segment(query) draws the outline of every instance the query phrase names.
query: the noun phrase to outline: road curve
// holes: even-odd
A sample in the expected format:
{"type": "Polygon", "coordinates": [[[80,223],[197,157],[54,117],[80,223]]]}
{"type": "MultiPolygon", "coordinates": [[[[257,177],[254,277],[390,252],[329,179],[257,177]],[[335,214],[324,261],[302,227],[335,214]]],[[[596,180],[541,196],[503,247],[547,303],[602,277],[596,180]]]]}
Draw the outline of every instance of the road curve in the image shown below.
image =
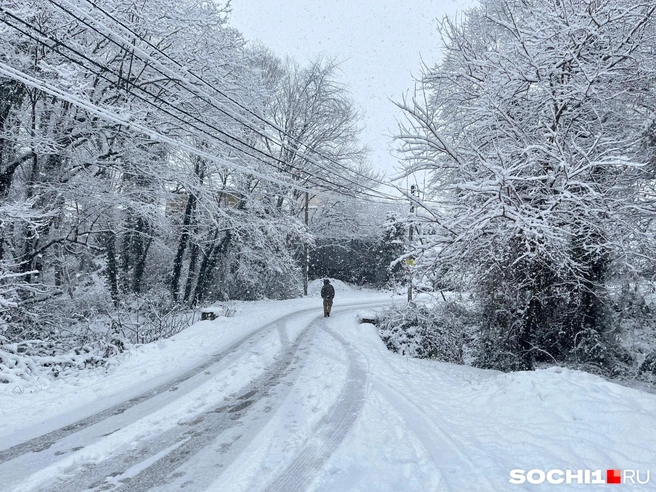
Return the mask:
{"type": "MultiPolygon", "coordinates": [[[[291,341],[284,325],[317,310],[307,309],[287,315],[251,332],[202,363],[178,376],[143,393],[72,424],[0,451],[0,489],[8,491],[46,490],[51,491],[152,490],[166,490],[184,485],[185,490],[205,490],[264,426],[287,396],[306,358],[316,333],[323,331],[343,346],[348,359],[348,379],[339,396],[320,422],[313,438],[304,445],[303,450],[268,486],[268,490],[305,490],[325,462],[351,429],[363,405],[366,385],[366,369],[362,358],[319,317],[312,318],[291,341]],[[227,362],[256,354],[258,344],[269,343],[273,336],[282,348],[275,361],[237,392],[227,397],[213,408],[154,435],[145,437],[126,451],[95,461],[86,462],[68,474],[47,473],[49,467],[56,467],[60,460],[73,457],[86,447],[102,440],[163,406],[187,397],[190,392],[221,374],[230,377],[227,362]],[[197,477],[182,472],[184,465],[205,454],[222,439],[221,452],[211,454],[212,472],[197,477]]],[[[380,302],[359,302],[334,310],[343,312],[380,304],[380,302]]]]}

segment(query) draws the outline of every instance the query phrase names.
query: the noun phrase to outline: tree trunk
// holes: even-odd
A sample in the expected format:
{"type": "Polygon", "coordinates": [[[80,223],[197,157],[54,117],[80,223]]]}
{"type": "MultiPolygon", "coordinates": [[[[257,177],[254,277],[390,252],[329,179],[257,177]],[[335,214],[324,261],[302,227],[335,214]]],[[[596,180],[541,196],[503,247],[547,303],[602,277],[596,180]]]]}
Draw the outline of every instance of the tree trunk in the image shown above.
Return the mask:
{"type": "Polygon", "coordinates": [[[184,297],[183,299],[185,304],[189,303],[194,286],[194,280],[196,277],[196,273],[198,258],[200,252],[200,248],[197,243],[192,243],[190,254],[189,266],[185,288],[184,297]]]}
{"type": "Polygon", "coordinates": [[[124,292],[130,292],[130,284],[129,284],[131,260],[132,243],[134,234],[133,227],[132,212],[128,211],[125,220],[125,231],[122,238],[121,251],[120,257],[121,263],[120,267],[121,275],[121,281],[124,292]]]}
{"type": "Polygon", "coordinates": [[[118,305],[119,297],[118,261],[116,251],[116,234],[113,232],[109,232],[106,237],[107,274],[110,288],[110,293],[115,307],[118,305]]]}
{"type": "MultiPolygon", "coordinates": [[[[13,109],[22,105],[27,92],[26,88],[22,83],[10,80],[4,80],[0,85],[0,135],[10,135],[7,126],[12,124],[9,117],[13,109]]],[[[20,165],[31,157],[29,152],[20,157],[15,156],[15,148],[11,141],[0,136],[0,196],[5,196],[9,190],[13,180],[14,173],[20,165]],[[5,156],[11,156],[10,160],[6,165],[4,160],[5,156]]]]}
{"type": "Polygon", "coordinates": [[[538,297],[539,293],[533,290],[529,304],[525,321],[517,339],[519,352],[522,362],[522,370],[532,371],[535,367],[535,358],[534,349],[532,341],[536,329],[542,318],[542,305],[538,297]]]}
{"type": "Polygon", "coordinates": [[[190,193],[188,197],[185,209],[182,227],[182,233],[180,238],[176,255],[173,264],[173,270],[171,284],[171,292],[174,302],[178,302],[179,289],[179,285],[183,262],[184,255],[188,242],[190,234],[190,227],[194,214],[196,203],[196,198],[194,194],[190,193]]]}
{"type": "Polygon", "coordinates": [[[136,233],[133,238],[133,256],[134,260],[132,284],[132,292],[136,293],[140,293],[143,279],[148,252],[153,239],[149,225],[145,219],[138,217],[136,225],[136,233]]]}
{"type": "MultiPolygon", "coordinates": [[[[218,260],[219,256],[226,253],[229,247],[231,236],[230,232],[228,231],[218,244],[213,240],[213,245],[204,257],[200,268],[194,296],[194,305],[200,303],[208,292],[212,276],[212,272],[218,260]]],[[[216,239],[218,236],[218,230],[215,234],[216,239]]]]}
{"type": "MultiPolygon", "coordinates": [[[[179,286],[182,269],[184,254],[188,244],[191,230],[191,225],[194,220],[195,211],[198,199],[194,193],[190,191],[186,203],[182,227],[182,231],[173,265],[173,271],[171,283],[171,291],[174,302],[177,302],[179,295],[179,286]]],[[[195,165],[194,173],[198,178],[199,185],[203,185],[205,165],[199,158],[195,165]]],[[[190,272],[185,290],[184,298],[185,302],[188,298],[187,290],[191,274],[195,269],[196,260],[194,257],[192,269],[192,263],[190,260],[190,272]]],[[[198,252],[196,248],[195,256],[198,252]]]]}

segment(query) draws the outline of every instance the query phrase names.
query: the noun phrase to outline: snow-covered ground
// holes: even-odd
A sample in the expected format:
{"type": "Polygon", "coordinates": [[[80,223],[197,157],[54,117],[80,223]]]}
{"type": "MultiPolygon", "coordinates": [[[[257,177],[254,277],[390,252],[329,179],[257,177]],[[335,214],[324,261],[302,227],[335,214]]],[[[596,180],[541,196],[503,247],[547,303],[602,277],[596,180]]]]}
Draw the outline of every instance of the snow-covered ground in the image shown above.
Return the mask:
{"type": "MultiPolygon", "coordinates": [[[[656,395],[620,386],[581,372],[555,368],[528,373],[506,374],[405,357],[388,352],[372,325],[357,323],[357,314],[392,301],[389,295],[355,290],[337,282],[333,316],[323,319],[317,281],[310,286],[310,297],[291,301],[240,303],[236,316],[198,323],[169,340],[136,348],[109,370],[90,371],[76,380],[49,381],[23,388],[0,388],[0,491],[108,490],[121,485],[121,490],[174,490],[251,491],[255,490],[390,491],[607,490],[656,490],[656,395]],[[511,484],[510,471],[536,470],[527,476],[537,482],[551,470],[583,470],[590,470],[589,482],[608,470],[639,470],[642,482],[650,472],[650,483],[644,485],[544,484],[511,484]]],[[[551,472],[550,479],[558,482],[560,472],[551,472]]]]}

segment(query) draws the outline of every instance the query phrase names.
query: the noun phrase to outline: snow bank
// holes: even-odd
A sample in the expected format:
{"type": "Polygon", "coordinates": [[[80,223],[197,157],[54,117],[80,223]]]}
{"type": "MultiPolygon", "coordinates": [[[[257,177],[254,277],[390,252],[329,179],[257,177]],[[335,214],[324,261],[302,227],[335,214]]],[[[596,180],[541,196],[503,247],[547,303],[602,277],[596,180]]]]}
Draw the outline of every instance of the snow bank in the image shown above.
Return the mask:
{"type": "MultiPolygon", "coordinates": [[[[372,388],[362,418],[338,454],[334,455],[321,478],[318,490],[333,490],[332,485],[339,482],[341,490],[476,490],[480,491],[533,490],[535,485],[514,486],[508,482],[511,469],[603,470],[611,469],[632,470],[651,471],[651,487],[627,484],[621,490],[652,490],[656,474],[656,395],[619,385],[583,372],[559,368],[507,374],[446,363],[408,358],[389,352],[371,325],[361,325],[357,328],[343,326],[341,333],[366,357],[372,388]]],[[[560,487],[544,483],[539,490],[597,490],[589,484],[573,484],[560,487]]]]}
{"type": "MultiPolygon", "coordinates": [[[[334,288],[336,292],[336,298],[338,294],[349,294],[358,289],[345,283],[339,280],[333,279],[329,279],[334,288]]],[[[323,279],[316,279],[308,283],[308,296],[319,296],[321,289],[323,285],[323,279]]]]}
{"type": "Polygon", "coordinates": [[[266,301],[243,303],[236,303],[237,316],[229,318],[220,317],[213,321],[201,321],[169,339],[134,347],[117,357],[109,367],[77,372],[75,378],[64,377],[56,379],[44,378],[37,381],[22,381],[0,385],[0,419],[3,423],[0,433],[0,438],[24,428],[39,425],[35,429],[23,432],[37,435],[59,425],[67,425],[54,417],[63,416],[64,420],[72,420],[92,414],[159,384],[196,365],[239,338],[276,318],[297,310],[317,306],[317,313],[321,309],[316,300],[306,299],[284,301],[266,301]],[[42,425],[48,419],[55,420],[42,425]]]}

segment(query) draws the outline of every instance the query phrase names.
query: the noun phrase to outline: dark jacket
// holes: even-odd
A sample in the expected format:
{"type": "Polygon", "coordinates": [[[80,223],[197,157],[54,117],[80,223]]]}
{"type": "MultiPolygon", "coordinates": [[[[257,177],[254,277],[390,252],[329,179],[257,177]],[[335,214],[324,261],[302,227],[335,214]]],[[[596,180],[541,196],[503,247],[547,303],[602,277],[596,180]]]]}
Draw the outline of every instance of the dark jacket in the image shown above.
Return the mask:
{"type": "Polygon", "coordinates": [[[335,291],[333,286],[330,284],[324,284],[321,290],[321,297],[325,299],[333,299],[335,295],[335,291]]]}

